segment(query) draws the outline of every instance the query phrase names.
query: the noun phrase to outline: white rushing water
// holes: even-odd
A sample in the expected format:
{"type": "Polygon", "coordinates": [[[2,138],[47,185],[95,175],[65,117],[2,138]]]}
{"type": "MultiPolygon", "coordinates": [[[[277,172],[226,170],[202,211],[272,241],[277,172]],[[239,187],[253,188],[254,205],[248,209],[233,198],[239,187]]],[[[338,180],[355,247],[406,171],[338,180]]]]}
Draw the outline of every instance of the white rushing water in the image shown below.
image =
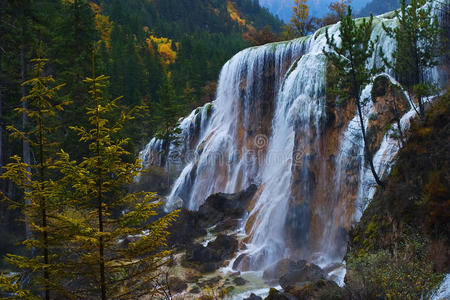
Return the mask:
{"type": "MultiPolygon", "coordinates": [[[[308,172],[315,157],[323,157],[319,145],[324,143],[322,135],[326,120],[326,60],[323,53],[326,46],[325,28],[311,36],[291,41],[251,48],[240,52],[224,65],[220,75],[216,99],[213,103],[200,108],[181,121],[181,145],[170,145],[168,158],[161,155],[165,145],[154,138],[140,154],[145,166],[151,164],[161,165],[176,164],[179,168],[179,176],[174,183],[165,208],[169,210],[182,205],[191,210],[197,210],[209,195],[219,192],[235,193],[254,183],[260,187],[239,232],[245,239],[246,246],[239,254],[246,259],[245,267],[242,262],[235,265],[238,269],[261,270],[283,257],[308,258],[322,266],[341,261],[345,251],[345,240],[338,242],[340,228],[353,221],[357,221],[375,192],[374,180],[363,158],[364,151],[357,115],[348,122],[341,136],[338,151],[333,159],[334,171],[329,185],[335,196],[328,196],[328,210],[313,211],[314,198],[307,192],[317,179],[308,172]],[[342,189],[347,183],[347,172],[357,165],[356,201],[343,204],[342,189]],[[315,242],[310,239],[311,221],[314,214],[326,220],[315,242]],[[348,220],[348,212],[354,212],[352,220],[348,220]],[[294,233],[288,231],[290,227],[295,227],[294,233]],[[301,185],[294,194],[295,185],[301,185]],[[295,178],[301,178],[300,182],[295,182],[295,178]]],[[[380,175],[388,173],[399,148],[398,142],[386,133],[374,157],[375,168],[380,175]]],[[[392,27],[398,23],[388,14],[375,18],[371,38],[377,49],[381,48],[390,59],[396,43],[386,35],[381,24],[392,27]]],[[[372,85],[368,84],[362,94],[362,100],[367,99],[363,108],[366,129],[374,106],[371,97],[372,85]]],[[[400,119],[403,130],[407,129],[414,113],[413,108],[400,119]]],[[[339,43],[339,24],[328,27],[329,34],[334,35],[339,43]]],[[[375,53],[366,65],[381,65],[382,59],[375,53]]],[[[346,273],[344,268],[333,275],[342,277],[346,273]]],[[[235,257],[229,268],[237,261],[235,257]]],[[[389,74],[384,74],[394,83],[389,74]]],[[[432,76],[437,78],[437,73],[433,72],[432,76]]]]}
{"type": "Polygon", "coordinates": [[[446,300],[450,299],[450,274],[447,274],[444,279],[440,287],[436,293],[436,295],[431,299],[436,300],[446,300]]]}

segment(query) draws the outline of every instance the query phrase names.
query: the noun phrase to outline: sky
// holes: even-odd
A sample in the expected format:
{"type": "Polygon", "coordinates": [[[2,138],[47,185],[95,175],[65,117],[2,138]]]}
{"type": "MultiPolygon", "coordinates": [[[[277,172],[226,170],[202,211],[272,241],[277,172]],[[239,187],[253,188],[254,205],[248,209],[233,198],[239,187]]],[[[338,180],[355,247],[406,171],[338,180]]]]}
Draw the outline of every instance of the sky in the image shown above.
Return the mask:
{"type": "MultiPolygon", "coordinates": [[[[292,14],[292,8],[294,4],[294,0],[260,0],[261,5],[268,8],[272,13],[278,16],[285,21],[289,21],[292,14]]],[[[328,13],[328,5],[334,0],[308,0],[308,4],[310,8],[310,16],[322,17],[328,13]]],[[[356,11],[360,9],[371,0],[353,0],[351,5],[356,11]]]]}

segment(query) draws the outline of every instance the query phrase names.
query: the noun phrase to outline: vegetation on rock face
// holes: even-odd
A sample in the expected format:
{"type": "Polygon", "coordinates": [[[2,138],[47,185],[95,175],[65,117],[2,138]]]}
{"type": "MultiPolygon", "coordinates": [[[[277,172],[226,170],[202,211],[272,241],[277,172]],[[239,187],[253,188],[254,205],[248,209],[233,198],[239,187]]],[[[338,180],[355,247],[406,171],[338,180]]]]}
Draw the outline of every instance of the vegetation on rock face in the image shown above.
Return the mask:
{"type": "Polygon", "coordinates": [[[383,294],[389,298],[416,299],[422,295],[428,295],[442,279],[441,274],[450,272],[450,262],[447,254],[450,248],[450,242],[448,238],[450,210],[450,204],[448,200],[450,182],[448,173],[450,152],[449,144],[450,128],[450,94],[448,93],[436,101],[424,121],[414,120],[408,141],[400,152],[396,163],[387,181],[386,188],[378,191],[359,223],[351,233],[348,257],[348,266],[347,283],[352,291],[364,299],[383,294]]]}

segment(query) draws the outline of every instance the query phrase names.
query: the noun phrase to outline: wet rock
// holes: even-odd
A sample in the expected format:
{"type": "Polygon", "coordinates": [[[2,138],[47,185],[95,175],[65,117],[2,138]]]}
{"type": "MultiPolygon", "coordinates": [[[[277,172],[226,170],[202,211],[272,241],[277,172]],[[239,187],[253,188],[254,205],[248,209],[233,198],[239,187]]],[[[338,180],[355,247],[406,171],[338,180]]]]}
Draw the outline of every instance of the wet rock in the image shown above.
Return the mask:
{"type": "Polygon", "coordinates": [[[212,287],[219,283],[222,278],[221,276],[217,276],[202,282],[198,284],[201,288],[203,288],[207,286],[212,287]]]}
{"type": "Polygon", "coordinates": [[[168,285],[171,292],[179,293],[187,289],[187,284],[181,279],[177,277],[169,277],[168,281],[168,285]]]}
{"type": "Polygon", "coordinates": [[[199,270],[202,273],[211,273],[215,271],[220,268],[220,263],[207,262],[200,265],[199,270]]]}
{"type": "Polygon", "coordinates": [[[290,272],[295,270],[295,266],[296,262],[292,260],[288,259],[281,259],[276,263],[270,266],[264,271],[263,275],[263,279],[270,282],[274,282],[275,283],[281,277],[289,273],[290,272]]]}
{"type": "Polygon", "coordinates": [[[251,200],[257,189],[256,185],[252,185],[248,188],[241,192],[233,194],[224,194],[222,193],[211,195],[200,208],[198,212],[189,211],[183,208],[176,222],[170,227],[169,245],[181,249],[192,248],[192,243],[197,238],[206,235],[206,229],[216,225],[215,232],[220,232],[228,230],[234,230],[238,225],[238,221],[244,214],[251,200]]]}
{"type": "Polygon", "coordinates": [[[271,288],[269,292],[269,295],[264,299],[267,300],[293,300],[296,299],[292,296],[285,293],[281,292],[274,288],[271,288]]]}
{"type": "Polygon", "coordinates": [[[241,192],[233,194],[228,194],[220,193],[209,196],[204,204],[199,208],[198,215],[201,224],[205,227],[210,227],[223,221],[227,218],[241,218],[245,212],[251,200],[257,189],[257,185],[251,185],[245,190],[241,192]]]}
{"type": "Polygon", "coordinates": [[[279,283],[285,291],[290,292],[291,290],[305,286],[305,282],[315,282],[325,278],[326,274],[320,267],[314,264],[308,262],[304,260],[300,260],[292,266],[288,273],[280,277],[279,283]]]}
{"type": "Polygon", "coordinates": [[[324,272],[328,274],[329,273],[333,271],[342,267],[344,265],[341,263],[334,263],[327,265],[324,269],[323,268],[324,272]]]}
{"type": "Polygon", "coordinates": [[[309,244],[310,237],[310,233],[312,218],[312,214],[310,206],[306,203],[297,204],[295,203],[290,205],[286,220],[286,229],[287,235],[291,243],[298,249],[305,245],[309,244]]]}
{"type": "Polygon", "coordinates": [[[225,220],[217,224],[215,228],[214,227],[214,232],[223,232],[228,230],[232,230],[238,227],[239,223],[239,220],[235,218],[226,218],[225,220]]]}
{"type": "Polygon", "coordinates": [[[149,165],[143,172],[140,177],[139,181],[130,186],[130,192],[139,192],[144,191],[155,192],[160,195],[165,195],[170,191],[170,187],[168,183],[167,177],[168,177],[167,173],[164,167],[160,167],[155,165],[149,165]]]}
{"type": "Polygon", "coordinates": [[[216,262],[220,261],[220,256],[216,253],[217,252],[209,247],[205,247],[199,244],[194,244],[191,248],[187,249],[186,255],[185,257],[187,261],[201,263],[216,262]]]}
{"type": "Polygon", "coordinates": [[[200,226],[198,218],[197,213],[182,209],[175,223],[169,229],[171,233],[169,236],[168,241],[170,246],[180,249],[186,249],[186,247],[192,245],[192,241],[197,238],[203,236],[207,234],[206,230],[200,226]]]}
{"type": "Polygon", "coordinates": [[[237,277],[233,279],[233,283],[237,286],[242,286],[246,284],[247,283],[249,282],[241,277],[237,277]]]}
{"type": "Polygon", "coordinates": [[[295,287],[289,290],[289,294],[294,296],[298,300],[316,300],[347,299],[344,290],[340,288],[335,282],[328,280],[321,280],[313,282],[308,282],[301,286],[295,287]]]}
{"type": "Polygon", "coordinates": [[[233,268],[234,270],[239,269],[243,271],[245,271],[249,270],[250,262],[248,255],[244,254],[240,254],[234,262],[233,264],[233,268]]]}
{"type": "Polygon", "coordinates": [[[262,298],[258,296],[253,293],[247,298],[243,299],[244,300],[262,300],[262,298]]]}
{"type": "Polygon", "coordinates": [[[215,251],[217,255],[220,259],[222,261],[232,258],[233,254],[238,250],[238,242],[236,238],[232,236],[228,236],[222,234],[217,236],[217,238],[213,241],[209,243],[207,247],[215,251]]]}
{"type": "Polygon", "coordinates": [[[202,273],[208,273],[212,272],[216,270],[223,264],[225,260],[230,259],[233,255],[238,249],[238,243],[237,239],[231,236],[219,235],[214,241],[209,243],[206,247],[202,245],[198,244],[194,244],[187,247],[185,258],[186,262],[198,268],[202,273]]]}
{"type": "Polygon", "coordinates": [[[367,135],[370,145],[370,149],[374,154],[379,147],[386,132],[386,128],[391,124],[396,123],[400,117],[408,111],[409,111],[410,107],[408,100],[401,89],[390,81],[386,76],[382,75],[377,77],[374,82],[371,94],[374,105],[374,113],[369,116],[369,122],[367,131],[367,135]]]}

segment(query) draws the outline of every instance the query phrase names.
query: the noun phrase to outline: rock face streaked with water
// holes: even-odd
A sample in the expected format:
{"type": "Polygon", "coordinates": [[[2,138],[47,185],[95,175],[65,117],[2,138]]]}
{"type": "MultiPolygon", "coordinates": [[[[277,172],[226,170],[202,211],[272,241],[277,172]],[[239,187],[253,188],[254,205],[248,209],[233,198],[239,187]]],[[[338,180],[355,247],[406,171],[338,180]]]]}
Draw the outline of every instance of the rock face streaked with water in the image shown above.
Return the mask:
{"type": "MultiPolygon", "coordinates": [[[[271,44],[242,51],[225,64],[220,75],[216,101],[193,112],[181,122],[181,145],[169,145],[169,155],[162,155],[163,142],[153,139],[141,154],[145,164],[176,165],[180,172],[166,203],[167,211],[181,205],[191,210],[197,210],[209,195],[221,192],[236,193],[254,184],[259,186],[248,207],[239,231],[245,237],[241,240],[239,254],[230,263],[230,267],[239,270],[262,270],[282,258],[305,259],[322,266],[341,261],[345,253],[348,229],[361,217],[361,212],[375,192],[375,183],[363,159],[363,145],[355,106],[351,103],[339,105],[338,100],[326,95],[327,62],[322,52],[326,45],[325,28],[311,36],[287,42],[271,44]]],[[[371,146],[375,154],[374,161],[377,171],[382,175],[389,171],[393,159],[399,148],[398,142],[385,129],[387,125],[396,126],[392,113],[388,108],[390,99],[400,94],[403,130],[407,129],[414,114],[407,96],[394,87],[395,81],[387,74],[380,74],[381,78],[365,87],[362,96],[364,103],[364,126],[373,133],[371,146]],[[380,84],[384,93],[379,95],[380,84]]],[[[385,35],[381,25],[396,26],[396,21],[389,14],[375,18],[371,39],[390,57],[396,43],[385,35]]],[[[339,24],[328,27],[329,34],[338,37],[339,28],[339,24]]],[[[375,54],[366,65],[381,64],[381,59],[375,54]]],[[[429,75],[438,81],[438,72],[429,75]]]]}

